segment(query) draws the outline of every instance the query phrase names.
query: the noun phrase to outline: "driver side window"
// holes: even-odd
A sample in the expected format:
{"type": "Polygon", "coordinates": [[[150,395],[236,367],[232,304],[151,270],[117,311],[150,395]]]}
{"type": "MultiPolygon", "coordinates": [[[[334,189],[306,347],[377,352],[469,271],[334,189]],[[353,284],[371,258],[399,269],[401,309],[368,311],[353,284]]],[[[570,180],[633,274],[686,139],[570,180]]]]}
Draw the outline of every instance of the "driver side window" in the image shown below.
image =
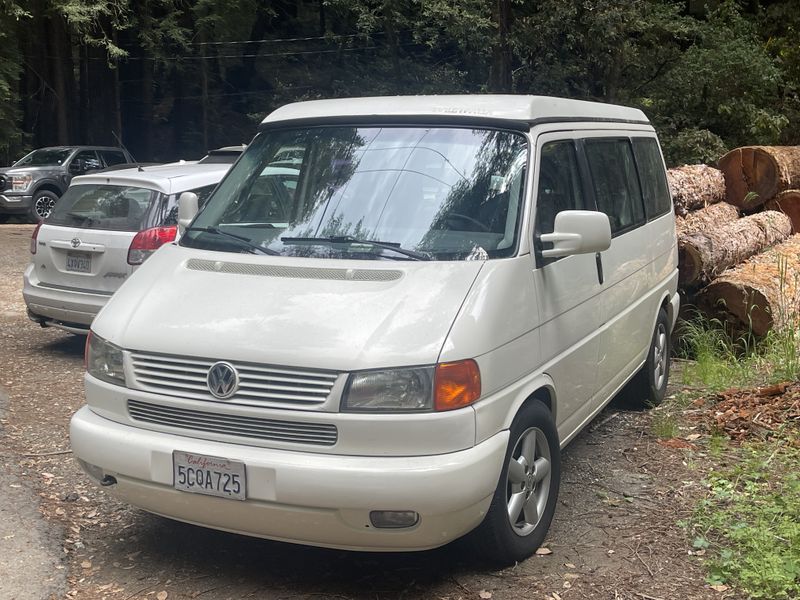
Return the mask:
{"type": "Polygon", "coordinates": [[[556,213],[566,210],[578,210],[586,208],[585,196],[582,187],[575,146],[573,140],[565,140],[546,143],[543,147],[540,154],[538,187],[536,205],[536,224],[537,234],[553,233],[556,213]]]}
{"type": "Polygon", "coordinates": [[[94,170],[102,169],[102,164],[97,155],[93,150],[84,150],[79,152],[78,152],[72,160],[69,169],[72,174],[82,174],[94,170]]]}

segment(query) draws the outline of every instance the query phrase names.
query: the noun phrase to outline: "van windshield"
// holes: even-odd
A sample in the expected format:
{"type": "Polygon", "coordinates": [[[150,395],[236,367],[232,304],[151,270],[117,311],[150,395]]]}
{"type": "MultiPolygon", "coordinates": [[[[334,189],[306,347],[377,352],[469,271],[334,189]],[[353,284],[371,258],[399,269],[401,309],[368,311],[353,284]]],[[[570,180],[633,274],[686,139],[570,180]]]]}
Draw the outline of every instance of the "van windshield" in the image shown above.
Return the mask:
{"type": "Polygon", "coordinates": [[[50,225],[122,231],[140,231],[153,202],[161,196],[160,192],[140,187],[115,185],[86,185],[72,185],[56,204],[46,222],[50,225]]]}
{"type": "Polygon", "coordinates": [[[522,134],[502,130],[438,127],[317,127],[269,131],[258,135],[220,185],[181,240],[181,245],[222,251],[325,258],[417,260],[484,260],[512,255],[516,249],[527,160],[527,140],[522,134]]]}

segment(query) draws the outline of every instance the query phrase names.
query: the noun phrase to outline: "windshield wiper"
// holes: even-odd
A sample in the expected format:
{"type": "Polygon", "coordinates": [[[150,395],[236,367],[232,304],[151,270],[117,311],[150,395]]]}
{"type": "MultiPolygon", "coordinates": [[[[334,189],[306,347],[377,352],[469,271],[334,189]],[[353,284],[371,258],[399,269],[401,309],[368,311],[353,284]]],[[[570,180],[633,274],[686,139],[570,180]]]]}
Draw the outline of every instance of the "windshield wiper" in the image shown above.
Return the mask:
{"type": "Polygon", "coordinates": [[[186,230],[186,232],[195,231],[207,233],[226,237],[237,241],[252,250],[251,251],[269,255],[278,255],[281,253],[251,242],[253,241],[249,238],[225,231],[215,227],[193,227],[186,230]]]}
{"type": "Polygon", "coordinates": [[[312,244],[316,243],[345,244],[343,243],[369,245],[387,250],[393,251],[414,260],[423,261],[427,261],[431,260],[430,256],[414,251],[406,249],[401,247],[400,243],[358,239],[351,236],[327,236],[323,237],[280,237],[281,241],[286,244],[312,244]]]}

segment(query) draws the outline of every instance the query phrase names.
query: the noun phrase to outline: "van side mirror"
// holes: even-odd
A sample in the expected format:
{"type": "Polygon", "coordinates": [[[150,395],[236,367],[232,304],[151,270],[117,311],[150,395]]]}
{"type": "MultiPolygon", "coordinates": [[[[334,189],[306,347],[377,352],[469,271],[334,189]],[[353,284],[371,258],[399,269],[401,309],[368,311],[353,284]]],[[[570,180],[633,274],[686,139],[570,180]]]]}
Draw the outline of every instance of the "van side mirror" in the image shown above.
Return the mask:
{"type": "Polygon", "coordinates": [[[590,253],[600,252],[609,248],[611,243],[611,232],[609,218],[605,213],[595,211],[573,210],[566,210],[556,214],[553,233],[541,234],[540,239],[543,243],[551,242],[554,248],[540,251],[544,258],[551,258],[590,253]]]}
{"type": "Polygon", "coordinates": [[[179,235],[182,235],[185,230],[194,218],[198,212],[198,195],[192,192],[183,192],[180,196],[178,202],[178,225],[179,235]]]}

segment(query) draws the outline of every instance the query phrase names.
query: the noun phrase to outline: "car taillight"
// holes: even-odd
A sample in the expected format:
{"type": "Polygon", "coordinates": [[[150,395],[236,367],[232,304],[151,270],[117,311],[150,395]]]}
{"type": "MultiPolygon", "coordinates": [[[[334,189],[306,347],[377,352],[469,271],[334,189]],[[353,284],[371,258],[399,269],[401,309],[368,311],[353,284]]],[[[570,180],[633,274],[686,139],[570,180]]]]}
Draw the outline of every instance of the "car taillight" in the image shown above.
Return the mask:
{"type": "Polygon", "coordinates": [[[131,243],[128,254],[127,262],[131,265],[140,265],[156,250],[164,244],[174,241],[177,234],[177,226],[170,226],[166,227],[156,227],[141,231],[135,236],[131,243]]]}
{"type": "Polygon", "coordinates": [[[31,254],[36,254],[37,248],[37,239],[39,231],[41,227],[42,223],[38,223],[33,231],[30,244],[30,250],[31,254]]]}

